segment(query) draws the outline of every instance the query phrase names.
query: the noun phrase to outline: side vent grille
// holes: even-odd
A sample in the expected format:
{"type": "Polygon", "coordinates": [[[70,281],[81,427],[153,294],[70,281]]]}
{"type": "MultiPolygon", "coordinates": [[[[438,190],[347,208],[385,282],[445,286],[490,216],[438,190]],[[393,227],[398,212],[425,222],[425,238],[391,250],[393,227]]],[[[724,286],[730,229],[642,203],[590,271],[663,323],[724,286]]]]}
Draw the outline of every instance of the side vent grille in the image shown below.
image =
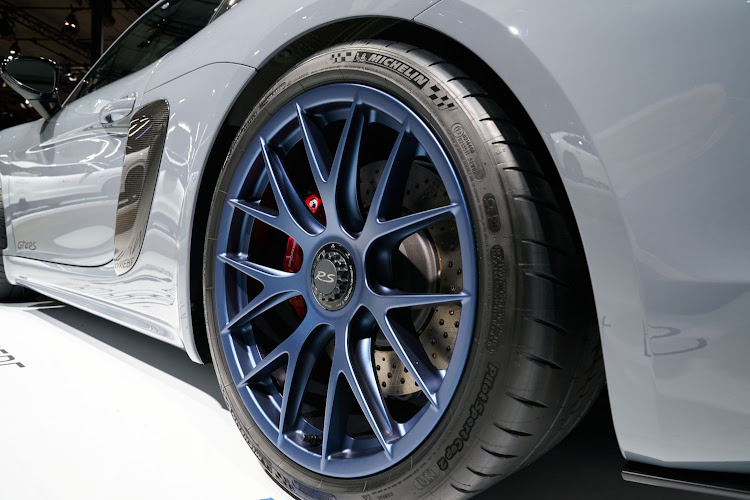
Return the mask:
{"type": "Polygon", "coordinates": [[[139,256],[144,239],[162,156],[169,117],[169,105],[165,99],[149,103],[137,110],[130,122],[121,179],[121,184],[116,216],[114,246],[114,267],[117,275],[125,274],[133,267],[139,256]]]}

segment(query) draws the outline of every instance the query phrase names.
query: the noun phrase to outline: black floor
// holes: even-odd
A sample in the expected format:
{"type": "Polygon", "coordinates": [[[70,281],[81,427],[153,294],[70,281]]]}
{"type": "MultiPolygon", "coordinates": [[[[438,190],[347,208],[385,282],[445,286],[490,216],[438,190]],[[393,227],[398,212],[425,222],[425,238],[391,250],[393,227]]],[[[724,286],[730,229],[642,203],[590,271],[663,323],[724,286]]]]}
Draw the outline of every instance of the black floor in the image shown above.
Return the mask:
{"type": "Polygon", "coordinates": [[[536,462],[477,497],[482,500],[499,499],[524,499],[542,500],[546,499],[607,500],[629,499],[646,500],[656,499],[665,500],[708,500],[716,497],[625,482],[621,477],[620,472],[625,461],[620,452],[613,427],[608,398],[606,391],[599,398],[591,410],[573,432],[555,448],[536,462]]]}
{"type": "MultiPolygon", "coordinates": [[[[581,500],[654,499],[673,500],[708,499],[713,497],[690,493],[629,483],[622,480],[620,472],[624,462],[618,447],[612,423],[607,396],[604,392],[592,409],[577,428],[558,446],[536,462],[477,497],[483,500],[497,499],[512,500],[574,499],[581,500]]],[[[185,353],[174,347],[69,307],[35,310],[38,315],[51,321],[59,321],[89,336],[174,376],[212,396],[223,406],[223,401],[211,366],[198,365],[190,361],[185,353]]]]}

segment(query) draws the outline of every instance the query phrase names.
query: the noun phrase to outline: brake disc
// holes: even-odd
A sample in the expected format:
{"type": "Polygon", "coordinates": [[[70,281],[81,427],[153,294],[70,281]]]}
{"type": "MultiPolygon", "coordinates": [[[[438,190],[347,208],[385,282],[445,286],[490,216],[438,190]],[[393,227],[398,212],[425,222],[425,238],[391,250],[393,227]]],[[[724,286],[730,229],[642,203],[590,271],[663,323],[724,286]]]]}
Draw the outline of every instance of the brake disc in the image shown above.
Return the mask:
{"type": "MultiPolygon", "coordinates": [[[[399,246],[398,251],[421,276],[429,291],[439,293],[457,293],[462,289],[461,258],[456,227],[453,222],[440,222],[408,237],[399,246]]],[[[448,367],[455,343],[461,312],[459,305],[450,303],[421,309],[412,312],[412,319],[419,338],[429,358],[437,369],[444,370],[448,367]]],[[[449,204],[450,200],[438,175],[433,172],[428,162],[414,161],[407,180],[403,205],[404,213],[415,213],[449,204]]],[[[419,392],[419,387],[400,359],[383,338],[376,346],[373,355],[378,382],[383,394],[389,396],[404,396],[419,392]]],[[[360,169],[359,193],[363,206],[369,207],[385,162],[375,162],[360,169]]]]}

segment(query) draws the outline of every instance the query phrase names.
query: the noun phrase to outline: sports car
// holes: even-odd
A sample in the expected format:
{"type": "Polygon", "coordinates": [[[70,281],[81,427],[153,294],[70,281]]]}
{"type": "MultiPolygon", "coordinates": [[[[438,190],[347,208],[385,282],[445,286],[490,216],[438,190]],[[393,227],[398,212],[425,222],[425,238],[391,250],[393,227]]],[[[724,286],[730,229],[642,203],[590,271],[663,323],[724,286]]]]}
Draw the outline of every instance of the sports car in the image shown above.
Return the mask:
{"type": "Polygon", "coordinates": [[[63,103],[58,96],[58,65],[47,59],[9,56],[1,66],[2,79],[40,113],[39,120],[0,130],[0,299],[22,298],[30,289],[180,347],[195,363],[213,363],[225,401],[245,441],[273,479],[297,499],[465,498],[485,489],[529,464],[563,439],[584,415],[606,382],[627,479],[738,494],[743,473],[750,473],[750,265],[750,178],[746,138],[750,137],[750,3],[743,0],[714,1],[392,0],[159,0],[113,43],[63,103]]]}

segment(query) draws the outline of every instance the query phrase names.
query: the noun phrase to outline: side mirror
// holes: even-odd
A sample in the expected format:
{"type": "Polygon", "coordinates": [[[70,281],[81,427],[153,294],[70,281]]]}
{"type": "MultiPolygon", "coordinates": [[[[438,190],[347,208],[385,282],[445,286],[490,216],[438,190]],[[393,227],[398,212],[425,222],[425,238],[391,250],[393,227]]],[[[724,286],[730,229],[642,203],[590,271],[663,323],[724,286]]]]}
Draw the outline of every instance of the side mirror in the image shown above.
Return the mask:
{"type": "Polygon", "coordinates": [[[7,57],[0,66],[0,75],[9,87],[15,91],[23,98],[29,101],[29,103],[45,120],[50,118],[60,107],[58,96],[58,69],[56,63],[48,59],[35,57],[7,57]]]}

